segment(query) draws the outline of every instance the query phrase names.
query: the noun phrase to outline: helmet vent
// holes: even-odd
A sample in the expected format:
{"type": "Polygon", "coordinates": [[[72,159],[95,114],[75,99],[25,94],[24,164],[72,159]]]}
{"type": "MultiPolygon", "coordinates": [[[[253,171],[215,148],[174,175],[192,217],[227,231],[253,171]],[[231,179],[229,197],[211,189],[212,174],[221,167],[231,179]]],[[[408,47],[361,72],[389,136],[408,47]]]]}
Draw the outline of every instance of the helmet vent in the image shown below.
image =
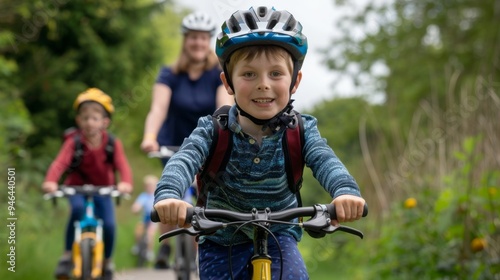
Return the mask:
{"type": "Polygon", "coordinates": [[[267,7],[263,6],[262,6],[258,8],[258,14],[260,18],[261,16],[261,18],[266,16],[267,12],[267,7]]]}
{"type": "Polygon", "coordinates": [[[254,18],[250,12],[246,12],[245,14],[244,12],[244,18],[246,23],[249,28],[249,29],[253,30],[258,28],[257,23],[256,23],[254,18]]]}
{"type": "Polygon", "coordinates": [[[292,29],[296,26],[297,22],[293,16],[290,16],[289,20],[287,22],[283,27],[283,28],[285,31],[289,31],[294,30],[292,29]]]}
{"type": "Polygon", "coordinates": [[[236,33],[240,31],[241,29],[240,25],[239,24],[237,19],[233,16],[229,19],[228,24],[228,26],[231,31],[231,32],[236,33]]]}
{"type": "Polygon", "coordinates": [[[269,20],[267,27],[267,29],[273,29],[279,21],[279,19],[281,14],[280,12],[276,12],[272,14],[269,20]]]}

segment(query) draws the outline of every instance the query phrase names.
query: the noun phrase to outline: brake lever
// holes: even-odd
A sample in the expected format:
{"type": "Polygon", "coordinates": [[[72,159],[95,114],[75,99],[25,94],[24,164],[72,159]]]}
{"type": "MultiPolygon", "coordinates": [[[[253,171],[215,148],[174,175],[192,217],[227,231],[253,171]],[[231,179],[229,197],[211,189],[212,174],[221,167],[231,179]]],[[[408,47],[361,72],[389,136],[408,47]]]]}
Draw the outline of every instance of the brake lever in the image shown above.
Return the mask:
{"type": "MultiPolygon", "coordinates": [[[[331,221],[330,214],[321,207],[321,205],[315,205],[317,210],[315,215],[309,220],[303,223],[303,226],[305,230],[311,237],[315,238],[319,238],[324,237],[327,233],[329,234],[333,233],[337,231],[342,231],[351,234],[355,235],[363,239],[364,235],[361,231],[350,227],[341,225],[337,226],[330,225],[331,221]]],[[[366,205],[364,214],[367,210],[366,205]]],[[[366,214],[362,215],[366,217],[366,214]]]]}
{"type": "Polygon", "coordinates": [[[333,233],[337,231],[342,231],[350,234],[355,235],[363,239],[364,235],[361,231],[357,230],[357,229],[346,226],[341,225],[337,226],[330,225],[329,227],[322,229],[327,233],[333,233]]]}
{"type": "Polygon", "coordinates": [[[175,229],[171,231],[165,233],[160,236],[159,239],[160,242],[165,239],[181,234],[188,234],[192,236],[196,236],[200,234],[202,232],[197,230],[196,230],[192,227],[188,227],[190,228],[181,228],[175,229]]]}
{"type": "Polygon", "coordinates": [[[193,228],[195,228],[198,232],[204,234],[202,235],[207,235],[211,234],[224,227],[225,225],[224,223],[210,220],[206,218],[204,210],[204,208],[196,207],[192,216],[191,223],[193,228]]]}

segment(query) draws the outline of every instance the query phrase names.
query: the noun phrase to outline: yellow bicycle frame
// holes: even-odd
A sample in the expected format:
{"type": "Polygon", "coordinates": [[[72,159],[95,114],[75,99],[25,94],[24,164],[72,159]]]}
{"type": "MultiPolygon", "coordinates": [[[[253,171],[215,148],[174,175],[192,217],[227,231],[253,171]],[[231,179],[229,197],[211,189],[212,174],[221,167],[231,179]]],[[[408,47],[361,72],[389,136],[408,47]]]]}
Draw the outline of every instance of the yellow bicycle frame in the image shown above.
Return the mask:
{"type": "Polygon", "coordinates": [[[271,280],[271,259],[259,258],[257,259],[252,260],[253,271],[252,280],[271,280]]]}
{"type": "Polygon", "coordinates": [[[93,279],[97,279],[102,276],[103,262],[104,248],[104,244],[102,240],[97,240],[99,235],[93,232],[85,232],[75,238],[72,249],[73,253],[73,261],[74,265],[73,272],[73,276],[76,278],[82,278],[82,262],[81,249],[80,245],[82,240],[89,239],[95,240],[93,249],[92,253],[92,270],[91,275],[93,279]]]}
{"type": "MultiPolygon", "coordinates": [[[[82,277],[82,253],[80,244],[82,240],[90,239],[94,240],[94,246],[92,249],[92,270],[91,275],[93,279],[97,279],[102,276],[102,271],[104,260],[104,244],[103,240],[98,237],[103,236],[98,232],[87,232],[81,233],[78,231],[73,244],[73,275],[76,279],[82,277]]],[[[98,231],[102,230],[99,226],[98,231]]]]}

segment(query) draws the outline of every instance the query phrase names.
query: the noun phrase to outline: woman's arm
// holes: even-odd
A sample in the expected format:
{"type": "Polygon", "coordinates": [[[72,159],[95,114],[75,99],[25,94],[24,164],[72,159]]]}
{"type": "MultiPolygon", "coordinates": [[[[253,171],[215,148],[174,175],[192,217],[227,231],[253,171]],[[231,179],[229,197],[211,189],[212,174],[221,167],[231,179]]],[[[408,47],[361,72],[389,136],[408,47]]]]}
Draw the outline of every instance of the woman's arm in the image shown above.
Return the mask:
{"type": "Polygon", "coordinates": [[[146,152],[149,152],[159,150],[157,139],[157,135],[162,125],[166,118],[171,99],[172,93],[170,88],[164,84],[156,83],[153,88],[153,93],[150,111],[149,112],[146,118],[144,131],[143,140],[141,144],[141,149],[146,152]]]}

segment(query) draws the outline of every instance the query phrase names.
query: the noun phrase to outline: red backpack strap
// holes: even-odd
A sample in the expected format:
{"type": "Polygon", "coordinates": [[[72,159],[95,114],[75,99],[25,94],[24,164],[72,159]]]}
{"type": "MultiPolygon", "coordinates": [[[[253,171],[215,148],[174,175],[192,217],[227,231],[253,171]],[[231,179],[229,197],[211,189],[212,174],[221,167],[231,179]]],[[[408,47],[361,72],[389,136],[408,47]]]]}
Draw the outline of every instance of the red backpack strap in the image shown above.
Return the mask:
{"type": "Polygon", "coordinates": [[[211,146],[209,151],[209,155],[206,160],[201,172],[197,174],[198,193],[197,206],[205,206],[207,195],[212,186],[216,185],[217,177],[221,175],[220,171],[224,170],[228,161],[232,147],[232,135],[228,128],[228,116],[231,106],[228,105],[218,108],[212,116],[214,127],[211,146]]]}
{"type": "Polygon", "coordinates": [[[296,194],[299,208],[302,205],[300,194],[300,188],[302,187],[303,175],[303,171],[305,164],[302,151],[305,142],[304,137],[303,121],[300,113],[294,111],[296,116],[295,123],[291,125],[286,129],[283,141],[283,148],[285,159],[285,165],[287,176],[288,185],[292,193],[296,194]]]}

